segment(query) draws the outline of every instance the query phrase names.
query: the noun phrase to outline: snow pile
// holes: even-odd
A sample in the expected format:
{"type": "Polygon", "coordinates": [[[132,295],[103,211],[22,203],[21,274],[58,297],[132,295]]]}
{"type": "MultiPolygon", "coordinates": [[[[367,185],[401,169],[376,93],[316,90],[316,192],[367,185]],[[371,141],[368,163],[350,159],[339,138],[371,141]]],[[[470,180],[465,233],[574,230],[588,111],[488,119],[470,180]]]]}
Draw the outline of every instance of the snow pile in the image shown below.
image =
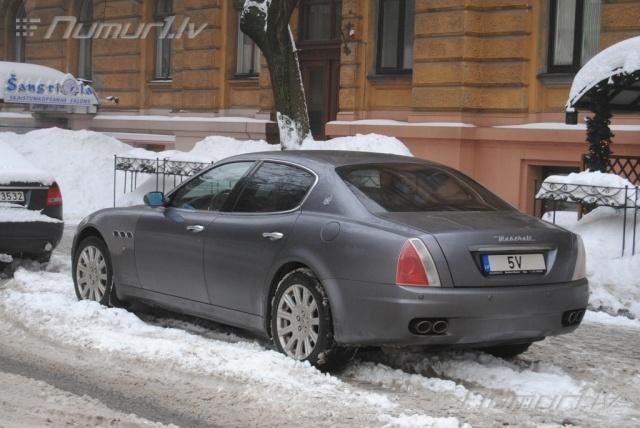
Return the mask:
{"type": "Polygon", "coordinates": [[[565,200],[575,202],[594,203],[598,202],[620,207],[624,206],[632,207],[636,204],[640,205],[640,189],[628,180],[618,175],[609,173],[585,171],[578,173],[571,173],[567,175],[553,175],[546,178],[536,196],[537,199],[565,200]],[[627,189],[625,202],[625,186],[627,189]]]}
{"type": "Polygon", "coordinates": [[[115,139],[96,132],[88,131],[73,131],[54,128],[30,131],[22,135],[11,133],[0,133],[0,141],[11,146],[38,167],[50,173],[58,183],[63,195],[65,218],[78,219],[93,211],[113,205],[113,169],[114,155],[130,151],[131,147],[115,139]]]}
{"type": "Polygon", "coordinates": [[[52,176],[44,171],[36,167],[4,141],[0,140],[0,185],[7,185],[13,182],[36,183],[41,183],[45,185],[51,185],[54,180],[52,176]]]}
{"type": "MultiPolygon", "coordinates": [[[[174,161],[197,162],[207,163],[214,162],[233,156],[248,153],[257,152],[280,151],[282,146],[268,143],[262,140],[237,140],[233,138],[220,136],[210,136],[196,144],[190,152],[183,152],[172,150],[161,152],[152,152],[142,149],[135,149],[128,152],[124,156],[146,159],[165,159],[174,161]]],[[[298,150],[341,150],[374,152],[409,156],[413,155],[402,142],[395,138],[376,134],[370,134],[364,135],[358,134],[355,136],[341,137],[326,141],[314,141],[310,139],[306,140],[298,150]]],[[[148,192],[156,190],[156,176],[152,176],[142,183],[133,191],[119,197],[118,206],[129,206],[141,204],[143,196],[148,192]]],[[[167,177],[164,184],[165,193],[169,191],[176,185],[172,177],[167,177]]],[[[163,188],[161,182],[159,188],[163,188]]]]}
{"type": "MultiPolygon", "coordinates": [[[[604,311],[614,315],[620,314],[640,319],[640,244],[636,244],[636,256],[629,256],[633,238],[633,210],[628,210],[626,230],[626,256],[621,258],[623,219],[624,211],[606,207],[599,207],[578,221],[576,213],[570,212],[556,212],[556,224],[566,228],[582,236],[585,245],[587,274],[590,288],[590,295],[589,304],[591,308],[604,311]]],[[[550,221],[553,213],[546,213],[545,219],[550,221]]],[[[637,225],[640,231],[640,216],[637,225]]]]}
{"type": "Polygon", "coordinates": [[[566,106],[567,109],[572,109],[574,104],[587,92],[601,81],[609,79],[614,76],[619,75],[630,74],[636,71],[640,70],[640,36],[636,36],[613,45],[597,54],[581,68],[574,78],[566,106]]]}
{"type": "MultiPolygon", "coordinates": [[[[90,213],[113,205],[113,176],[114,156],[208,163],[216,162],[228,157],[245,153],[281,150],[281,146],[270,144],[262,140],[241,140],[219,136],[210,136],[199,142],[188,152],[172,150],[157,152],[134,148],[116,139],[97,132],[83,130],[77,131],[50,128],[30,132],[22,135],[9,132],[0,133],[0,158],[5,159],[4,152],[13,161],[0,165],[8,164],[11,172],[3,176],[8,177],[37,176],[52,182],[54,177],[63,193],[65,219],[72,222],[77,221],[90,213]],[[30,163],[47,172],[38,172],[30,163]]],[[[378,152],[411,156],[411,152],[398,139],[374,134],[338,138],[328,141],[317,141],[307,140],[300,149],[307,150],[346,150],[378,152]]],[[[139,186],[135,191],[120,198],[119,205],[125,206],[142,203],[142,196],[147,192],[155,189],[155,175],[143,182],[144,176],[139,177],[139,186]]],[[[165,191],[170,190],[174,185],[173,176],[166,180],[165,191]]],[[[117,189],[121,189],[123,176],[119,174],[117,178],[117,189]]],[[[2,180],[4,170],[0,168],[0,185],[2,180]]]]}
{"type": "MultiPolygon", "coordinates": [[[[304,395],[307,400],[328,400],[353,409],[355,413],[362,412],[372,413],[381,419],[401,409],[385,395],[355,389],[337,378],[320,372],[306,363],[297,362],[277,352],[265,348],[254,341],[231,342],[204,337],[177,328],[157,326],[146,323],[133,314],[122,309],[108,308],[91,301],[77,301],[70,276],[69,260],[55,258],[46,271],[29,271],[23,268],[17,270],[13,279],[0,287],[0,309],[11,319],[20,325],[46,338],[80,348],[88,348],[111,353],[116,353],[152,362],[168,362],[180,369],[206,376],[224,376],[251,385],[257,383],[298,396],[304,395]]],[[[458,427],[456,418],[429,418],[435,427],[458,427]]],[[[426,418],[423,414],[414,417],[426,418]]]]}
{"type": "Polygon", "coordinates": [[[23,223],[39,222],[56,223],[62,223],[62,221],[42,214],[41,211],[31,210],[21,207],[17,208],[11,207],[5,207],[0,204],[0,223],[14,223],[18,222],[23,223]]]}

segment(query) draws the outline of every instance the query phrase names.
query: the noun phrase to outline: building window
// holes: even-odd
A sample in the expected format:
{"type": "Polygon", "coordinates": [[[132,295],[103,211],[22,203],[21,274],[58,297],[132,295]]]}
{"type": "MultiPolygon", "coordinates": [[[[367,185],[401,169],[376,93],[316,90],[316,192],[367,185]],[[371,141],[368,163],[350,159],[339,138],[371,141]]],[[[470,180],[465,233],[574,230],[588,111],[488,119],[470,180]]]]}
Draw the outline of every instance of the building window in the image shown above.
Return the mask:
{"type": "Polygon", "coordinates": [[[27,16],[24,4],[24,2],[21,2],[16,11],[14,23],[14,37],[15,35],[14,44],[14,57],[16,62],[25,62],[26,58],[26,38],[28,31],[28,27],[27,16]]]}
{"type": "Polygon", "coordinates": [[[379,0],[379,6],[377,58],[377,72],[381,74],[396,74],[411,73],[413,64],[413,48],[415,25],[415,0],[379,0]]]}
{"type": "Polygon", "coordinates": [[[559,73],[575,73],[590,59],[599,51],[600,33],[600,22],[601,0],[551,0],[550,6],[550,31],[549,50],[548,71],[559,73]]]}
{"type": "Polygon", "coordinates": [[[237,27],[237,47],[236,70],[236,74],[240,76],[258,76],[260,69],[260,50],[252,39],[241,30],[240,26],[241,12],[238,12],[237,27]]]}
{"type": "Polygon", "coordinates": [[[173,12],[172,4],[172,0],[157,0],[156,9],[154,17],[156,23],[161,23],[165,26],[156,29],[155,70],[154,78],[158,80],[167,80],[171,79],[172,53],[172,46],[171,39],[167,37],[170,30],[166,27],[171,25],[172,21],[170,18],[173,12]]]}
{"type": "Polygon", "coordinates": [[[82,0],[80,5],[78,22],[81,27],[81,30],[78,35],[79,36],[78,53],[78,77],[82,79],[90,81],[92,78],[92,39],[93,33],[92,29],[93,21],[93,0],[82,0]]]}
{"type": "Polygon", "coordinates": [[[320,42],[339,41],[342,15],[342,2],[338,0],[303,0],[300,4],[300,35],[301,41],[313,41],[320,42]]]}

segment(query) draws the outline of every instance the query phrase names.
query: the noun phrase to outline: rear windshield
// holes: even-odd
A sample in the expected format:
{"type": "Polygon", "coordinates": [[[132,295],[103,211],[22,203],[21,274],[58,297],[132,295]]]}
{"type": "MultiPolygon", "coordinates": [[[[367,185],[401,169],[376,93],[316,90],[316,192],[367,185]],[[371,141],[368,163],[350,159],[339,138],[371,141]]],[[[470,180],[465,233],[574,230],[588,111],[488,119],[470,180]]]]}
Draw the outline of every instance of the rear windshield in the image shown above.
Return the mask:
{"type": "Polygon", "coordinates": [[[494,211],[513,210],[511,206],[481,186],[462,174],[448,168],[421,164],[401,163],[376,164],[345,166],[337,169],[337,173],[370,211],[379,213],[390,212],[464,211],[494,211]]]}

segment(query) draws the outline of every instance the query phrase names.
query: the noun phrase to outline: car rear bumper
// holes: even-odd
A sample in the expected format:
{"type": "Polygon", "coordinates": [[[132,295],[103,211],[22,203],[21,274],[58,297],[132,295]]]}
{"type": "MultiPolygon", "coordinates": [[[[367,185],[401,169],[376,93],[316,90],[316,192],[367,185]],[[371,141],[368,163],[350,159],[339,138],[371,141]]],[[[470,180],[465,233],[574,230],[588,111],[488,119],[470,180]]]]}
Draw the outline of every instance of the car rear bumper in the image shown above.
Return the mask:
{"type": "Polygon", "coordinates": [[[334,321],[335,339],[339,344],[368,346],[383,345],[443,345],[450,346],[491,345],[503,343],[514,343],[538,340],[548,336],[568,333],[576,329],[577,325],[567,327],[562,324],[563,312],[571,310],[586,309],[588,301],[588,284],[587,279],[560,284],[531,286],[460,288],[420,288],[339,280],[327,280],[323,282],[329,294],[334,321]],[[442,335],[418,335],[410,332],[409,325],[415,318],[445,318],[449,324],[447,333],[442,335]]]}
{"type": "Polygon", "coordinates": [[[0,253],[4,253],[12,255],[20,255],[25,253],[34,254],[41,254],[45,252],[45,245],[50,242],[54,249],[59,243],[63,234],[64,222],[13,222],[11,223],[0,223],[0,253]]]}

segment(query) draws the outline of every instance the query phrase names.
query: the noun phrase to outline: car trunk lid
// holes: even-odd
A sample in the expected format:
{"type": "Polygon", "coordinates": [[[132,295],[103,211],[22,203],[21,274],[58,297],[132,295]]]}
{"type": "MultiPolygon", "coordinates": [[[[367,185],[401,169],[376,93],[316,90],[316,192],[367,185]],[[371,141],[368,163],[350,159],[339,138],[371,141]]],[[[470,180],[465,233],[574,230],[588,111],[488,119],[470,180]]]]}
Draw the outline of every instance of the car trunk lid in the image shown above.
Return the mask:
{"type": "Polygon", "coordinates": [[[503,286],[545,284],[567,281],[572,277],[574,258],[568,256],[574,253],[573,238],[569,232],[530,216],[514,211],[480,212],[453,212],[415,213],[386,213],[381,216],[392,221],[404,224],[434,237],[445,256],[455,287],[503,286]],[[500,262],[505,262],[508,255],[509,263],[513,260],[516,264],[513,272],[487,272],[488,256],[499,256],[491,258],[492,268],[509,269],[500,266],[500,262]],[[513,273],[519,270],[518,263],[523,263],[524,258],[525,267],[534,268],[522,273],[513,273]],[[540,269],[539,263],[544,263],[543,269],[540,269]],[[562,262],[571,259],[571,263],[562,262]]]}

